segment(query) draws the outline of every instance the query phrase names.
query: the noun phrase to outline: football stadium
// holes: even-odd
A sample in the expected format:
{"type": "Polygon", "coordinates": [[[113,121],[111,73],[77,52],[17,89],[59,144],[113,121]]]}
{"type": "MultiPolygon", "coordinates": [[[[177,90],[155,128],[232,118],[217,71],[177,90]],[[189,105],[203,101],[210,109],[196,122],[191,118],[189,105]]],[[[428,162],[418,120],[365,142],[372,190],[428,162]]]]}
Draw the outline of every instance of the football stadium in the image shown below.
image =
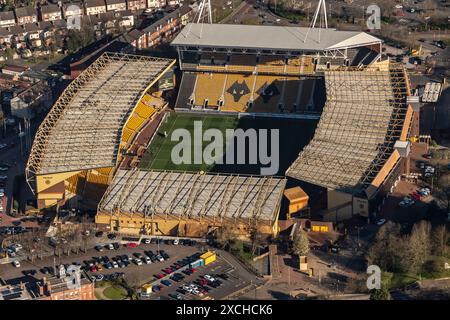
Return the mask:
{"type": "MultiPolygon", "coordinates": [[[[321,205],[316,215],[326,221],[340,221],[357,215],[373,219],[384,197],[407,166],[413,108],[406,102],[410,92],[408,76],[403,68],[388,60],[380,61],[382,40],[363,32],[313,28],[189,23],[171,42],[178,53],[178,61],[142,56],[105,53],[68,86],[38,130],[27,166],[27,180],[37,195],[40,208],[63,206],[97,209],[96,222],[101,230],[130,235],[165,235],[191,237],[203,237],[224,228],[245,239],[256,231],[270,237],[279,233],[278,220],[286,213],[282,211],[283,194],[287,186],[299,186],[321,205]],[[278,168],[270,174],[262,174],[263,161],[251,162],[248,150],[262,142],[244,136],[246,162],[191,162],[175,164],[172,152],[179,142],[172,137],[179,131],[201,143],[199,149],[193,146],[186,149],[193,160],[205,150],[211,141],[202,136],[209,128],[223,134],[229,131],[279,132],[278,143],[268,143],[267,155],[278,156],[278,168]],[[174,105],[169,104],[166,95],[178,94],[174,105]],[[181,79],[174,79],[175,63],[181,72],[181,79]]],[[[217,144],[222,146],[223,154],[215,154],[217,160],[230,153],[235,161],[240,156],[229,147],[230,140],[225,139],[217,144]]]]}

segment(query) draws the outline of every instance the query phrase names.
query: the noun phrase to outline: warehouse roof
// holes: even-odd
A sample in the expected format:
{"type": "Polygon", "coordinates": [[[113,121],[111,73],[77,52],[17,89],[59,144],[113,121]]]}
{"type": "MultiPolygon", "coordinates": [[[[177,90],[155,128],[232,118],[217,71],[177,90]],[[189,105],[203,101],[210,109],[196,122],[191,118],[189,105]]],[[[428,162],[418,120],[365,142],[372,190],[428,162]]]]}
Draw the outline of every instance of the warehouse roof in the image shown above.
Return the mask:
{"type": "Polygon", "coordinates": [[[336,49],[380,43],[380,39],[366,33],[358,31],[338,31],[334,29],[315,28],[311,29],[307,37],[308,28],[302,27],[271,26],[259,25],[206,24],[205,24],[189,23],[172,42],[172,45],[179,46],[196,46],[203,47],[236,48],[286,50],[294,51],[301,50],[307,50],[316,51],[336,49]]]}
{"type": "Polygon", "coordinates": [[[270,177],[190,173],[180,172],[158,171],[119,170],[116,174],[98,207],[98,211],[111,212],[117,211],[128,213],[138,213],[146,215],[172,215],[178,218],[183,216],[193,218],[197,217],[238,218],[255,218],[272,221],[276,216],[286,183],[285,179],[270,177]]]}
{"type": "Polygon", "coordinates": [[[27,166],[27,170],[39,174],[48,174],[114,166],[117,157],[122,127],[138,101],[147,87],[161,76],[167,68],[174,64],[174,60],[122,54],[104,53],[89,67],[67,87],[41,125],[35,139],[27,166]]]}

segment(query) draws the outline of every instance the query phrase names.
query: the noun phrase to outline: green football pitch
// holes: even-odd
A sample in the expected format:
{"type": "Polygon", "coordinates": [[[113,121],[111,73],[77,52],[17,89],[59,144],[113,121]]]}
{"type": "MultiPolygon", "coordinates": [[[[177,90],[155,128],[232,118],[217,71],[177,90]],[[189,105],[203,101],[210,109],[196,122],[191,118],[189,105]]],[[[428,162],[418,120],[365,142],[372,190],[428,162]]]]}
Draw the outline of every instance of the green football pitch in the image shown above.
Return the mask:
{"type": "MultiPolygon", "coordinates": [[[[179,143],[179,141],[171,141],[172,132],[177,129],[186,129],[190,132],[192,139],[194,136],[194,121],[201,121],[203,132],[209,129],[218,129],[225,135],[225,130],[237,128],[238,122],[238,118],[233,116],[189,115],[185,114],[171,114],[162,121],[164,121],[156,132],[152,142],[147,151],[144,155],[140,163],[140,168],[146,170],[163,170],[186,171],[197,172],[202,170],[206,172],[210,171],[214,165],[208,165],[204,163],[200,164],[176,164],[171,161],[171,154],[173,147],[179,143]]],[[[194,159],[195,155],[194,147],[192,144],[191,153],[191,158],[194,159]]],[[[205,141],[202,144],[202,150],[211,142],[205,141]]]]}
{"type": "MultiPolygon", "coordinates": [[[[143,170],[165,170],[195,172],[201,171],[210,172],[250,174],[260,174],[261,164],[213,164],[209,165],[204,163],[200,164],[176,164],[172,162],[171,157],[172,150],[180,141],[171,141],[172,132],[177,129],[183,128],[189,130],[192,139],[194,136],[194,121],[201,121],[202,125],[202,133],[211,128],[220,130],[225,136],[225,129],[235,129],[239,128],[243,130],[254,129],[266,129],[270,130],[279,129],[279,168],[278,175],[284,175],[285,171],[292,163],[297,158],[299,153],[303,148],[312,138],[318,121],[314,120],[305,120],[289,118],[267,117],[241,117],[240,120],[237,116],[221,115],[189,114],[182,113],[171,113],[168,117],[164,119],[142,159],[139,166],[143,170]]],[[[194,156],[194,146],[191,147],[191,162],[193,162],[194,156]]],[[[211,143],[209,140],[202,143],[203,148],[211,143]]],[[[226,143],[224,140],[224,148],[226,143]]],[[[269,143],[269,148],[272,148],[269,143]]]]}

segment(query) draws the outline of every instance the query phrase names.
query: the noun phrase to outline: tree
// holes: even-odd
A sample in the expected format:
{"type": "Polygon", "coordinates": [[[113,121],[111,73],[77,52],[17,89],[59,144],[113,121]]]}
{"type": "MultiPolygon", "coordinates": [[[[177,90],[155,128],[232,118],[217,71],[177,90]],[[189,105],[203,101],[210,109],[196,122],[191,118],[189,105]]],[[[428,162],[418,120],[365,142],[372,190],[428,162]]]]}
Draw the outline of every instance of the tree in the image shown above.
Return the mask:
{"type": "Polygon", "coordinates": [[[426,221],[420,221],[413,226],[411,233],[405,240],[406,246],[406,253],[405,257],[403,261],[405,269],[411,272],[415,273],[421,270],[423,264],[427,259],[430,252],[430,240],[431,226],[430,222],[426,221]]]}
{"type": "Polygon", "coordinates": [[[307,236],[304,230],[300,228],[294,237],[293,246],[294,253],[299,256],[306,256],[309,252],[310,248],[309,247],[309,241],[307,236]]]}
{"type": "Polygon", "coordinates": [[[434,227],[432,232],[431,235],[430,243],[431,247],[431,252],[433,255],[440,256],[446,256],[447,252],[447,244],[449,240],[447,228],[445,225],[439,225],[435,227],[434,227]]]}
{"type": "Polygon", "coordinates": [[[375,237],[375,242],[369,249],[367,258],[369,263],[377,265],[383,270],[391,272],[401,271],[403,266],[401,262],[403,259],[404,247],[405,243],[401,237],[401,227],[397,224],[389,221],[379,229],[375,237]]]}

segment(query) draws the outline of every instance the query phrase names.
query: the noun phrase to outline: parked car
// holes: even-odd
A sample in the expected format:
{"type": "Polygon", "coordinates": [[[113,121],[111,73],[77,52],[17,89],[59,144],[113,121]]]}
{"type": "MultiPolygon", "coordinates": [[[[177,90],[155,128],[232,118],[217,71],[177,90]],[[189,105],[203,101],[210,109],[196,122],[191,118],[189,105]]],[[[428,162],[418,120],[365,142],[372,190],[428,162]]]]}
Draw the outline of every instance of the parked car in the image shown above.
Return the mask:
{"type": "Polygon", "coordinates": [[[169,280],[162,280],[161,283],[164,284],[164,285],[169,287],[173,285],[172,284],[169,280]]]}
{"type": "Polygon", "coordinates": [[[13,263],[14,267],[18,268],[21,267],[20,262],[16,260],[14,260],[13,263]]]}
{"type": "Polygon", "coordinates": [[[137,247],[137,244],[133,242],[129,243],[127,245],[128,248],[133,248],[137,247]]]}
{"type": "Polygon", "coordinates": [[[204,277],[207,281],[215,281],[215,278],[207,274],[205,274],[204,277]]]}
{"type": "Polygon", "coordinates": [[[151,240],[152,239],[147,238],[145,239],[144,240],[145,245],[146,244],[150,244],[151,240]]]}
{"type": "Polygon", "coordinates": [[[112,261],[112,264],[113,268],[118,268],[119,266],[117,262],[116,261],[112,261]]]}
{"type": "Polygon", "coordinates": [[[134,260],[134,261],[136,265],[141,266],[143,263],[141,259],[137,258],[135,259],[134,260]]]}
{"type": "Polygon", "coordinates": [[[116,235],[114,234],[110,234],[112,233],[108,234],[107,238],[108,236],[108,239],[113,240],[117,239],[116,238],[116,235]]]}
{"type": "Polygon", "coordinates": [[[147,264],[151,264],[151,260],[147,255],[144,259],[144,262],[147,264]]]}
{"type": "Polygon", "coordinates": [[[179,244],[179,240],[178,239],[174,239],[173,242],[174,245],[178,245],[179,244]]]}
{"type": "Polygon", "coordinates": [[[377,221],[377,225],[379,226],[383,225],[386,221],[386,219],[382,218],[377,221]]]}
{"type": "Polygon", "coordinates": [[[100,252],[104,251],[103,250],[103,246],[99,245],[95,246],[95,249],[100,252]]]}

